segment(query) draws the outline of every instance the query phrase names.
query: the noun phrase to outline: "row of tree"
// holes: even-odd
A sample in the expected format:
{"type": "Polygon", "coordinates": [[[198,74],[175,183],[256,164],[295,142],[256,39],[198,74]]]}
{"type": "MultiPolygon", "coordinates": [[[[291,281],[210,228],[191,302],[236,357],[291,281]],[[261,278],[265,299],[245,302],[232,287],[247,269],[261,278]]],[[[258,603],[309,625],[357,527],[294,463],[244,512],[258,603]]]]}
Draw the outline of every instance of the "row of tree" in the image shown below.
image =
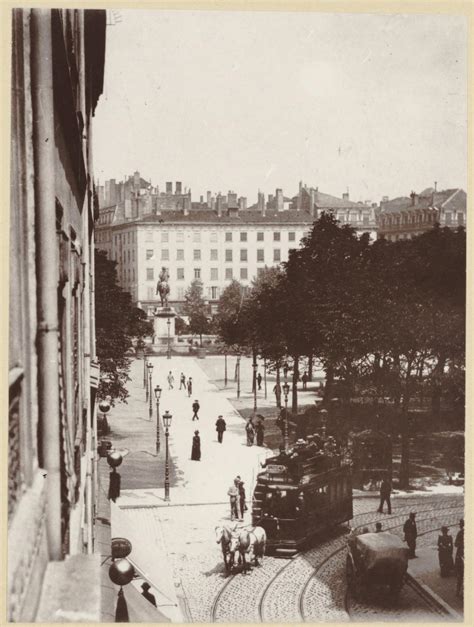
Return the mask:
{"type": "Polygon", "coordinates": [[[464,396],[465,336],[465,290],[466,240],[464,231],[437,227],[415,238],[393,242],[382,239],[371,243],[367,234],[360,236],[348,225],[341,226],[330,214],[322,214],[299,249],[291,251],[287,262],[276,268],[265,269],[248,291],[235,280],[226,288],[220,300],[217,321],[219,335],[228,347],[265,358],[279,374],[280,368],[289,363],[292,368],[292,410],[297,413],[297,386],[301,362],[310,363],[316,358],[324,369],[326,378],[324,402],[329,403],[337,386],[337,395],[349,413],[352,398],[368,398],[376,405],[388,399],[397,412],[402,440],[401,486],[408,485],[408,409],[415,394],[430,396],[433,415],[439,415],[442,392],[462,401],[464,396]]]}

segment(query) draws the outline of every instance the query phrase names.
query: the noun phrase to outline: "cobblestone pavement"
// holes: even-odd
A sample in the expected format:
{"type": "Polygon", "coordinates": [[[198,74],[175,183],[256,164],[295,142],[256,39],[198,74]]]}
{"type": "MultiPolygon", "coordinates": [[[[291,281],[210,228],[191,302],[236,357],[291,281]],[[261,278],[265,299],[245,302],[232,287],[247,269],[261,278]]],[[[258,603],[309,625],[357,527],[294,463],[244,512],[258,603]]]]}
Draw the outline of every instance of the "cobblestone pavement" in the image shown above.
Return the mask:
{"type": "MultiPolygon", "coordinates": [[[[349,621],[346,609],[346,591],[344,567],[346,542],[342,526],[334,531],[330,538],[288,561],[266,556],[262,566],[253,568],[249,574],[226,575],[219,547],[215,543],[213,527],[221,522],[228,522],[228,515],[222,505],[207,506],[160,508],[159,515],[173,565],[176,580],[181,584],[188,608],[189,620],[195,622],[299,622],[349,621]]],[[[354,500],[354,518],[350,525],[355,528],[367,525],[371,528],[380,519],[385,529],[399,533],[409,511],[416,510],[420,535],[444,524],[456,525],[462,512],[463,504],[462,496],[413,497],[394,499],[392,515],[381,515],[376,512],[378,502],[372,498],[354,500]]],[[[375,607],[350,604],[350,621],[370,614],[378,620],[423,620],[427,615],[424,605],[412,590],[407,588],[402,594],[399,606],[395,608],[379,605],[375,607]]],[[[431,542],[433,538],[428,534],[420,538],[420,542],[431,542]]],[[[248,514],[246,523],[250,522],[248,514]]]]}

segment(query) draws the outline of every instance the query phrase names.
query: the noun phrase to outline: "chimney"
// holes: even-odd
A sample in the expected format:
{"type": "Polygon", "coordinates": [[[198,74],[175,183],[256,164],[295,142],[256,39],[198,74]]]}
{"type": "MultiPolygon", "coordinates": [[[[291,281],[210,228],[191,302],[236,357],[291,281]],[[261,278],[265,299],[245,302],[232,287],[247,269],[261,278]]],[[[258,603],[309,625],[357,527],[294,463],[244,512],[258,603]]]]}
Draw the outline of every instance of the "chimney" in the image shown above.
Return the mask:
{"type": "Polygon", "coordinates": [[[185,216],[188,216],[191,206],[191,195],[189,194],[184,197],[183,206],[183,211],[185,216]]]}
{"type": "Polygon", "coordinates": [[[200,197],[200,203],[201,205],[204,204],[203,198],[204,198],[202,194],[200,197]]]}
{"type": "Polygon", "coordinates": [[[217,215],[219,218],[222,217],[223,201],[223,199],[221,194],[220,191],[217,195],[216,202],[217,215]]]}
{"type": "Polygon", "coordinates": [[[389,201],[389,197],[387,196],[383,196],[382,198],[382,202],[387,202],[389,201]]]}
{"type": "Polygon", "coordinates": [[[166,182],[166,194],[172,194],[172,182],[166,182]]]}
{"type": "Polygon", "coordinates": [[[417,206],[418,204],[418,194],[416,194],[413,190],[410,195],[411,199],[411,205],[413,206],[417,206]]]}
{"type": "Polygon", "coordinates": [[[297,211],[300,211],[302,207],[302,202],[303,184],[301,180],[299,183],[299,190],[297,198],[297,211]]]}
{"type": "Polygon", "coordinates": [[[245,197],[239,197],[238,203],[239,205],[239,210],[241,211],[245,211],[247,208],[247,198],[245,197]]]}
{"type": "Polygon", "coordinates": [[[281,188],[277,188],[276,191],[276,209],[279,213],[280,212],[284,210],[284,203],[283,192],[281,188]]]}
{"type": "Polygon", "coordinates": [[[258,211],[260,211],[263,217],[266,215],[266,209],[265,196],[263,192],[258,191],[258,201],[257,205],[258,211]]]}
{"type": "Polygon", "coordinates": [[[207,204],[208,208],[211,208],[211,191],[207,191],[207,204]]]}
{"type": "Polygon", "coordinates": [[[434,184],[434,190],[436,193],[437,189],[437,181],[435,181],[434,184]]]}
{"type": "Polygon", "coordinates": [[[210,203],[210,207],[212,211],[214,211],[216,206],[216,201],[215,197],[211,196],[210,203]]]}
{"type": "Polygon", "coordinates": [[[182,193],[182,182],[177,181],[176,184],[175,188],[176,192],[174,193],[181,195],[182,193]]]}
{"type": "Polygon", "coordinates": [[[348,191],[344,193],[343,193],[342,197],[344,201],[345,200],[348,201],[349,199],[349,193],[348,191]]]}
{"type": "Polygon", "coordinates": [[[135,171],[134,174],[134,187],[135,189],[139,189],[140,187],[140,173],[137,171],[135,171]]]}

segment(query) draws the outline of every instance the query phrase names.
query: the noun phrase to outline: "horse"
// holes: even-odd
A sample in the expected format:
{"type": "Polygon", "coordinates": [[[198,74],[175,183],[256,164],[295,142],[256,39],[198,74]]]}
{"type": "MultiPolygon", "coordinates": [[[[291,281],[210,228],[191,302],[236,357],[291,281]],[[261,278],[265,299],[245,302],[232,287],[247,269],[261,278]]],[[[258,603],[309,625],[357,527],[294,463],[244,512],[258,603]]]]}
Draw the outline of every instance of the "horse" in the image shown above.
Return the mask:
{"type": "Polygon", "coordinates": [[[157,284],[157,293],[159,293],[161,301],[161,306],[163,307],[168,304],[168,297],[170,290],[170,288],[167,282],[161,281],[157,284]]]}
{"type": "Polygon", "coordinates": [[[227,559],[228,554],[230,557],[230,549],[232,534],[231,530],[225,526],[216,526],[215,529],[216,539],[216,543],[221,545],[222,553],[224,561],[226,571],[228,572],[232,566],[233,560],[227,559]]]}
{"type": "Polygon", "coordinates": [[[246,574],[247,566],[246,554],[248,554],[248,564],[249,568],[253,558],[255,566],[259,565],[258,557],[262,559],[262,564],[265,553],[266,545],[266,531],[261,527],[257,526],[251,529],[241,529],[237,533],[232,535],[230,546],[231,559],[233,565],[235,552],[239,551],[239,564],[242,559],[243,567],[243,574],[246,574]]]}

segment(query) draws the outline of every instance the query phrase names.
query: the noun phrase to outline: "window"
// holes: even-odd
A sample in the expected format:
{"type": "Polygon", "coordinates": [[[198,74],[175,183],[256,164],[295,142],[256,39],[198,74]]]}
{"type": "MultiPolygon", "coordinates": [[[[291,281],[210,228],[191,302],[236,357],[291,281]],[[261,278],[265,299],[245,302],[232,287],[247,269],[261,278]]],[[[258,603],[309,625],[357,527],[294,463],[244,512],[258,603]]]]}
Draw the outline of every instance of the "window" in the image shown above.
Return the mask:
{"type": "Polygon", "coordinates": [[[279,241],[281,240],[281,236],[280,232],[274,232],[273,235],[273,240],[275,241],[279,241]]]}
{"type": "Polygon", "coordinates": [[[228,242],[232,242],[232,232],[226,232],[225,235],[225,241],[228,242]]]}
{"type": "Polygon", "coordinates": [[[201,250],[199,249],[194,249],[193,252],[193,258],[196,262],[196,260],[201,260],[201,250]]]}
{"type": "Polygon", "coordinates": [[[176,235],[176,241],[179,242],[184,242],[184,232],[182,231],[178,231],[176,235]]]}
{"type": "Polygon", "coordinates": [[[281,260],[281,253],[280,249],[274,249],[273,252],[273,261],[276,262],[280,262],[281,260]]]}
{"type": "Polygon", "coordinates": [[[165,243],[169,242],[169,233],[167,232],[162,232],[161,235],[161,242],[165,242],[165,243]]]}
{"type": "Polygon", "coordinates": [[[218,235],[216,231],[210,233],[210,241],[213,242],[217,242],[218,240],[218,235]]]}
{"type": "Polygon", "coordinates": [[[232,249],[226,249],[225,254],[225,261],[228,262],[232,262],[233,260],[233,258],[232,249]]]}
{"type": "Polygon", "coordinates": [[[176,254],[177,252],[176,259],[179,260],[184,260],[184,249],[177,249],[176,254]]]}
{"type": "Polygon", "coordinates": [[[263,274],[264,268],[260,267],[258,268],[257,269],[257,277],[261,276],[262,272],[263,274]]]}
{"type": "Polygon", "coordinates": [[[295,232],[289,232],[288,235],[288,240],[291,241],[295,241],[295,232]]]}
{"type": "Polygon", "coordinates": [[[264,262],[264,249],[257,249],[257,262],[264,262]]]}
{"type": "Polygon", "coordinates": [[[169,259],[169,249],[162,249],[161,252],[161,260],[165,260],[168,261],[169,259]]]}
{"type": "Polygon", "coordinates": [[[225,279],[228,280],[232,280],[233,276],[233,273],[232,268],[226,268],[225,271],[225,279]]]}
{"type": "Polygon", "coordinates": [[[184,280],[184,268],[177,268],[177,280],[184,280]]]}
{"type": "Polygon", "coordinates": [[[240,261],[243,262],[244,262],[248,261],[247,250],[248,249],[241,249],[240,252],[240,261]]]}
{"type": "Polygon", "coordinates": [[[247,232],[240,232],[240,241],[243,242],[247,242],[247,232]]]}
{"type": "Polygon", "coordinates": [[[154,269],[152,268],[146,268],[146,280],[154,280],[154,269]]]}
{"type": "Polygon", "coordinates": [[[201,233],[199,231],[195,231],[194,233],[193,231],[193,242],[200,242],[201,240],[201,233]]]}
{"type": "Polygon", "coordinates": [[[148,242],[153,241],[153,233],[151,229],[148,229],[146,232],[145,237],[145,241],[148,242]]]}
{"type": "Polygon", "coordinates": [[[216,249],[211,249],[210,252],[210,257],[211,261],[216,261],[218,258],[218,250],[216,249]]]}
{"type": "Polygon", "coordinates": [[[211,299],[213,300],[218,300],[219,288],[215,286],[213,286],[210,288],[211,292],[211,299]]]}
{"type": "Polygon", "coordinates": [[[257,241],[264,241],[264,232],[257,232],[257,241]]]}
{"type": "Polygon", "coordinates": [[[451,212],[446,212],[445,215],[445,221],[446,225],[450,225],[451,223],[451,219],[452,215],[451,212]]]}
{"type": "Polygon", "coordinates": [[[211,281],[219,280],[218,279],[218,268],[211,268],[210,273],[210,277],[211,281]]]}
{"type": "Polygon", "coordinates": [[[195,268],[194,271],[194,278],[196,279],[200,279],[201,277],[201,269],[199,268],[195,268]]]}
{"type": "Polygon", "coordinates": [[[240,278],[243,279],[248,279],[248,269],[246,268],[240,268],[240,278]]]}

